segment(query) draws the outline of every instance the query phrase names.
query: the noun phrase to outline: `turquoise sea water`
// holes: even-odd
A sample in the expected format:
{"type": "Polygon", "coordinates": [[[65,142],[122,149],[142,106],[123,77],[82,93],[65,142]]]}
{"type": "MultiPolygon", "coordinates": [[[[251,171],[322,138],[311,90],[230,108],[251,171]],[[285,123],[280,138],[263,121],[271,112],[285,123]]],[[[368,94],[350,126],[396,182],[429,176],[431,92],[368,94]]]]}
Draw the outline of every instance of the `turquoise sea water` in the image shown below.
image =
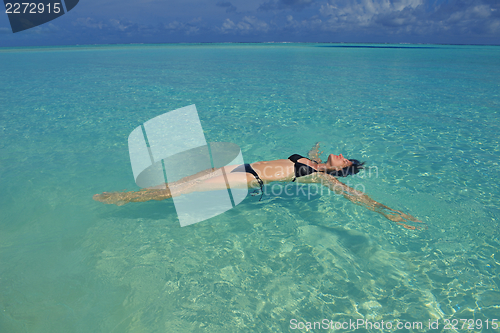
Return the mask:
{"type": "MultiPolygon", "coordinates": [[[[437,331],[445,331],[445,320],[474,319],[473,330],[466,330],[460,320],[455,331],[493,332],[491,321],[500,318],[500,211],[499,207],[500,47],[477,46],[302,44],[151,45],[0,49],[0,332],[296,332],[290,322],[317,322],[326,319],[341,323],[362,320],[393,325],[420,322],[424,325],[406,331],[423,332],[430,321],[440,320],[437,331]],[[250,196],[234,209],[209,220],[181,229],[171,200],[129,204],[121,207],[94,202],[91,195],[105,191],[137,190],[130,165],[126,138],[134,128],[157,115],[191,104],[196,104],[207,141],[239,144],[246,162],[284,158],[294,153],[305,154],[319,140],[325,153],[338,153],[365,161],[375,172],[341,180],[364,189],[374,200],[418,217],[429,227],[419,231],[407,230],[376,213],[325,191],[322,196],[280,195],[250,196]]],[[[375,332],[380,330],[364,326],[356,330],[350,326],[339,331],[375,332]]],[[[309,332],[331,332],[335,330],[316,328],[309,332]]]]}

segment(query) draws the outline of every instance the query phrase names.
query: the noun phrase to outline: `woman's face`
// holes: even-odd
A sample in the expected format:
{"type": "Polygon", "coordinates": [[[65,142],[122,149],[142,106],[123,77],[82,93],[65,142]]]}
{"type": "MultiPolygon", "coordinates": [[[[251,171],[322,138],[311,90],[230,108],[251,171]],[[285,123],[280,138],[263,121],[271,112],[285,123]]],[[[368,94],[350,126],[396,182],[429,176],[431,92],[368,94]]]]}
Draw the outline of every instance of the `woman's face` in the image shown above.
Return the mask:
{"type": "Polygon", "coordinates": [[[332,169],[340,170],[344,168],[352,165],[352,162],[345,158],[344,158],[342,154],[337,155],[331,154],[328,157],[326,165],[327,165],[327,168],[332,169]]]}

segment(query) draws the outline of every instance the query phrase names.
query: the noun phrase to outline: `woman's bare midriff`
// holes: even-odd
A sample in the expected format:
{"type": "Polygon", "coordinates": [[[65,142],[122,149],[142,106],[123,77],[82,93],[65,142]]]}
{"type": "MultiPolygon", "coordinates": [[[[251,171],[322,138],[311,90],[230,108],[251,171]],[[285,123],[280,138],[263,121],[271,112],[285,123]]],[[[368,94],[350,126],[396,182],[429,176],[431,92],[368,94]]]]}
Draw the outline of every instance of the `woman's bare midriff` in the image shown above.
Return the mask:
{"type": "Polygon", "coordinates": [[[279,159],[281,160],[266,161],[256,162],[251,164],[252,167],[263,181],[283,181],[292,180],[295,174],[294,167],[294,163],[287,159],[279,159]]]}

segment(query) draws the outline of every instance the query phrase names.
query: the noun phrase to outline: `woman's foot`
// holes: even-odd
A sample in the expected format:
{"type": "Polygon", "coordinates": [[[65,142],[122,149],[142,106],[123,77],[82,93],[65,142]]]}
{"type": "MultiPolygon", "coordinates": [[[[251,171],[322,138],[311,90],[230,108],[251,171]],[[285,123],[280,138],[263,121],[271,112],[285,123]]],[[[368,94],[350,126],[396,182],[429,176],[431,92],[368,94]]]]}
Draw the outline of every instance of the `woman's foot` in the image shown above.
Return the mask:
{"type": "Polygon", "coordinates": [[[121,206],[127,203],[127,202],[122,199],[122,193],[118,192],[104,192],[101,194],[95,194],[93,197],[94,200],[107,204],[116,204],[117,206],[121,206]]]}

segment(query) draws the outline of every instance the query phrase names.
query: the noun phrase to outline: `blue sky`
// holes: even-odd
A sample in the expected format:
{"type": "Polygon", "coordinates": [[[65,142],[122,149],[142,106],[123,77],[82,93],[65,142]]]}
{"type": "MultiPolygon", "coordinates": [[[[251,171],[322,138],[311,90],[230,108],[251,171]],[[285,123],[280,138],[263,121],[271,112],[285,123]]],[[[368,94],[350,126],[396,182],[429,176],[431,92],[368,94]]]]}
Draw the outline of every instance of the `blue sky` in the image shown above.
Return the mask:
{"type": "Polygon", "coordinates": [[[6,13],[0,15],[0,46],[21,46],[126,43],[228,42],[341,42],[364,43],[434,43],[457,44],[500,44],[500,0],[133,0],[81,0],[71,12],[41,26],[13,34],[6,13]]]}

